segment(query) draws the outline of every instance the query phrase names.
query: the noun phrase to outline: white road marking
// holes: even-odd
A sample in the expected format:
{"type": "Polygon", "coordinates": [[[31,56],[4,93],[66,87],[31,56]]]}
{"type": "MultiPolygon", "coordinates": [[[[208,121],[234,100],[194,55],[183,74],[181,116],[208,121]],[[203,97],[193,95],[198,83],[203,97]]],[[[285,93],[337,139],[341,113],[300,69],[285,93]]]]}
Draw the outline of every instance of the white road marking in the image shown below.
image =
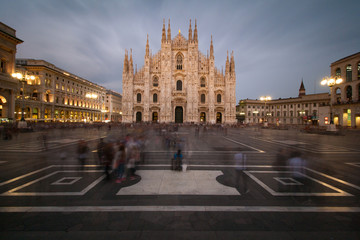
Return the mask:
{"type": "Polygon", "coordinates": [[[352,196],[354,195],[348,193],[328,184],[301,173],[299,172],[297,173],[320,184],[335,191],[336,191],[336,193],[330,192],[283,192],[277,192],[272,189],[267,185],[252,174],[250,173],[292,173],[292,171],[244,171],[246,174],[261,186],[271,194],[274,196],[352,196]]]}
{"type": "Polygon", "coordinates": [[[346,163],[346,164],[357,167],[360,167],[360,163],[356,162],[351,162],[353,163],[346,163]]]}
{"type": "Polygon", "coordinates": [[[348,153],[359,152],[359,150],[355,149],[348,148],[335,146],[329,145],[318,145],[317,149],[316,150],[312,150],[305,146],[306,145],[310,145],[305,143],[304,143],[291,140],[284,140],[268,139],[256,137],[251,137],[251,138],[262,141],[266,142],[280,145],[284,146],[288,146],[310,152],[315,153],[340,153],[344,154],[348,153]],[[298,145],[303,145],[302,147],[298,147],[296,146],[296,142],[297,142],[298,145]],[[323,149],[320,148],[322,147],[323,149]]]}
{"type": "MultiPolygon", "coordinates": [[[[59,167],[63,168],[64,167],[82,167],[82,165],[50,165],[50,166],[43,168],[40,169],[26,174],[20,176],[9,180],[4,182],[0,183],[0,186],[2,186],[10,183],[21,179],[32,175],[42,171],[46,170],[50,168],[59,167]]],[[[100,165],[84,165],[84,167],[103,167],[100,165]]]]}
{"type": "Polygon", "coordinates": [[[304,169],[308,170],[315,173],[333,180],[343,184],[354,188],[360,190],[360,186],[355,185],[351,183],[345,181],[331,176],[317,171],[306,167],[304,169]]]}
{"type": "Polygon", "coordinates": [[[34,180],[22,185],[12,189],[4,193],[0,194],[0,196],[80,196],[85,194],[92,188],[96,185],[106,177],[106,175],[101,176],[80,192],[15,192],[33,184],[50,177],[56,174],[63,172],[67,173],[72,172],[103,172],[103,170],[67,170],[65,171],[56,171],[49,174],[40,178],[34,180]]]}
{"type": "Polygon", "coordinates": [[[232,142],[236,143],[240,145],[242,145],[249,148],[253,149],[261,153],[265,153],[266,152],[261,150],[250,146],[236,141],[232,139],[225,137],[224,138],[232,142]]]}

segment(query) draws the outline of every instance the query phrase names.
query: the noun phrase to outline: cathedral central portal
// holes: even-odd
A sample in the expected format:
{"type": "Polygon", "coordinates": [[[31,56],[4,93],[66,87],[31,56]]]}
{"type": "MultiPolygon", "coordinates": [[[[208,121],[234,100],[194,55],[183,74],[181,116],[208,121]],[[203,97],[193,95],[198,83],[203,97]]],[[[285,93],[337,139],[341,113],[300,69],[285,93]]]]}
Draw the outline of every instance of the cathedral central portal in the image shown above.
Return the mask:
{"type": "Polygon", "coordinates": [[[179,106],[178,105],[175,109],[175,123],[183,123],[183,108],[179,106]]]}
{"type": "Polygon", "coordinates": [[[166,32],[164,19],[161,40],[161,48],[156,54],[151,54],[149,42],[149,37],[147,37],[144,61],[144,66],[138,70],[134,68],[132,52],[125,51],[124,65],[122,78],[123,84],[123,97],[122,102],[123,122],[130,123],[134,122],[185,123],[235,123],[236,100],[235,93],[236,81],[234,56],[232,52],[230,59],[228,53],[225,65],[225,73],[215,67],[215,62],[213,42],[211,36],[209,54],[205,55],[199,51],[197,25],[195,20],[194,31],[190,20],[187,38],[179,32],[174,38],[171,37],[170,20],[166,32]]]}

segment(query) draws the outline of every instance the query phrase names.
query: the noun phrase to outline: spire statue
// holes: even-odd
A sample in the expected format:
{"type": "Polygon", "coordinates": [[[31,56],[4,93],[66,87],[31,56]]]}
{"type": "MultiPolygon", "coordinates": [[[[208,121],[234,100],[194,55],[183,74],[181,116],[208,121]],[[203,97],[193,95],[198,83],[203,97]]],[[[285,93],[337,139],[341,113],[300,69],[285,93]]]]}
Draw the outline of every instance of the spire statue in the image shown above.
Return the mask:
{"type": "Polygon", "coordinates": [[[192,41],[192,31],[191,24],[191,20],[190,18],[189,31],[189,35],[188,40],[189,42],[192,41]]]}
{"type": "Polygon", "coordinates": [[[171,41],[171,33],[170,22],[170,18],[168,22],[167,38],[168,41],[171,41]]]}
{"type": "Polygon", "coordinates": [[[165,26],[165,19],[163,19],[163,23],[162,34],[162,38],[161,42],[166,42],[165,26]]]}

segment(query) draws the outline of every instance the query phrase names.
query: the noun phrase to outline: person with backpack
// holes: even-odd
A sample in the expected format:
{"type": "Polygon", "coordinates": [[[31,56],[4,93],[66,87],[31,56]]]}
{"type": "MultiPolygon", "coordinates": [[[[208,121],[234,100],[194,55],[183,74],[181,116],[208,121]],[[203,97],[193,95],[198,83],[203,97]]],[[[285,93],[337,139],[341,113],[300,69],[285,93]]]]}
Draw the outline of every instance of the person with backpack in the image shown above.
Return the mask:
{"type": "Polygon", "coordinates": [[[175,153],[173,158],[174,160],[174,170],[181,171],[182,169],[182,164],[183,156],[181,152],[181,149],[178,149],[177,153],[175,153]]]}

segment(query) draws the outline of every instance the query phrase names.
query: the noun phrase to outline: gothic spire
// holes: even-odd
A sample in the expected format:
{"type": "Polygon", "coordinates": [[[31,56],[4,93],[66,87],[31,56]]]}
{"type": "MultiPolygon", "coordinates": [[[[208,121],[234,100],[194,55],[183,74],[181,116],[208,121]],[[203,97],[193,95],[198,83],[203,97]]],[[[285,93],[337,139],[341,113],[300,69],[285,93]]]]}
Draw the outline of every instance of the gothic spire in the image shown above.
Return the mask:
{"type": "Polygon", "coordinates": [[[190,18],[189,31],[189,35],[188,40],[189,42],[192,41],[192,31],[191,24],[191,20],[190,18]]]}
{"type": "Polygon", "coordinates": [[[229,57],[228,50],[227,52],[227,56],[225,70],[225,74],[229,73],[230,72],[229,57]]]}
{"type": "Polygon", "coordinates": [[[146,50],[146,55],[144,56],[149,57],[149,40],[148,35],[147,33],[147,37],[146,50]]]}
{"type": "Polygon", "coordinates": [[[212,57],[213,59],[214,55],[213,42],[212,36],[211,34],[211,39],[210,52],[210,57],[212,57]]]}
{"type": "Polygon", "coordinates": [[[127,73],[128,71],[128,66],[129,68],[128,63],[128,53],[126,49],[125,50],[124,65],[123,69],[123,73],[127,73]]]}
{"type": "Polygon", "coordinates": [[[230,66],[231,72],[234,73],[235,71],[235,65],[234,56],[234,52],[232,51],[231,55],[230,66]]]}
{"type": "Polygon", "coordinates": [[[299,91],[299,97],[302,96],[306,95],[306,91],[303,83],[303,79],[302,79],[299,91]]]}
{"type": "Polygon", "coordinates": [[[171,33],[170,22],[170,18],[168,22],[167,38],[168,41],[171,41],[171,33]]]}
{"type": "Polygon", "coordinates": [[[132,74],[133,74],[133,64],[132,53],[132,49],[130,49],[130,53],[129,66],[129,73],[132,74]]]}
{"type": "Polygon", "coordinates": [[[197,27],[197,23],[195,18],[195,24],[194,33],[194,37],[193,38],[194,42],[197,42],[198,40],[197,27]]]}
{"type": "Polygon", "coordinates": [[[163,23],[162,34],[162,40],[160,41],[165,42],[166,42],[165,26],[165,19],[163,19],[163,23]]]}

